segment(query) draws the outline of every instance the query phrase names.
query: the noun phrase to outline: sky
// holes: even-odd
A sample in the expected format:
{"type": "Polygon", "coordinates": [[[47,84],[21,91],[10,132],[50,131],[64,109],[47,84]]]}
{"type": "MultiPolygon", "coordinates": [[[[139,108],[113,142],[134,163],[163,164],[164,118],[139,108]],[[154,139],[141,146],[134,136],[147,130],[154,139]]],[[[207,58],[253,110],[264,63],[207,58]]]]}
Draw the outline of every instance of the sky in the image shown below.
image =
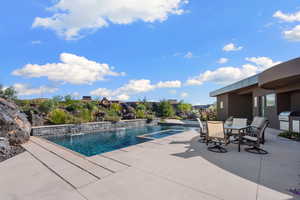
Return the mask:
{"type": "Polygon", "coordinates": [[[209,97],[209,92],[262,71],[277,64],[300,56],[300,2],[295,0],[222,0],[116,0],[3,0],[0,9],[0,84],[6,87],[13,86],[18,92],[19,97],[26,99],[71,94],[75,99],[85,95],[130,101],[140,100],[145,97],[149,100],[176,99],[194,104],[206,104],[214,102],[215,98],[209,97]]]}

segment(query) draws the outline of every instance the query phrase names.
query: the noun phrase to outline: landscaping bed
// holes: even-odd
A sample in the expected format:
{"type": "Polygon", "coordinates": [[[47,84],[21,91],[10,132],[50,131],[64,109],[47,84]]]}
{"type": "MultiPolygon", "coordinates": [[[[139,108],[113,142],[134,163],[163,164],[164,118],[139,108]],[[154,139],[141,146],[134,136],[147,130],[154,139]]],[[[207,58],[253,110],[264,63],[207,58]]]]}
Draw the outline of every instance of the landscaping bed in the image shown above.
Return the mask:
{"type": "Polygon", "coordinates": [[[293,132],[287,131],[280,133],[279,136],[282,137],[296,141],[300,142],[300,133],[293,132]]]}

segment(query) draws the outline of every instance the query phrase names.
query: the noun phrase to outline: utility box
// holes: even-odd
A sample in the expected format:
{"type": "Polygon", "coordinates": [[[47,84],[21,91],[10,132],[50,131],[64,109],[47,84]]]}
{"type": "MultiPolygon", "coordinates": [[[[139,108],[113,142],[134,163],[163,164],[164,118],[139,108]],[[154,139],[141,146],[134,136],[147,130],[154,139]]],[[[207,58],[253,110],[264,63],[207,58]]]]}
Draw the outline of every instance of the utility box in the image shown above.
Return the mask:
{"type": "Polygon", "coordinates": [[[300,133],[300,120],[298,119],[299,120],[293,119],[291,125],[292,125],[291,129],[293,129],[291,131],[293,132],[300,133]]]}

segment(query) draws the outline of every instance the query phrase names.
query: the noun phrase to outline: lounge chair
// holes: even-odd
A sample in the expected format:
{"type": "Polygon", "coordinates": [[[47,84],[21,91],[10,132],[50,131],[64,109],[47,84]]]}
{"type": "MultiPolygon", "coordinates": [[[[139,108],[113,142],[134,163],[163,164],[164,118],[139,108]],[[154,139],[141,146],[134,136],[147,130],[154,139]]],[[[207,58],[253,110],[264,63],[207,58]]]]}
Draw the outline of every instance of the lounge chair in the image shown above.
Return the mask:
{"type": "Polygon", "coordinates": [[[245,152],[246,151],[250,153],[261,154],[267,154],[268,152],[260,148],[260,144],[264,144],[264,137],[265,131],[269,123],[266,119],[263,124],[262,123],[261,128],[259,128],[255,129],[255,133],[253,130],[249,132],[247,132],[245,136],[242,137],[242,139],[248,146],[252,146],[249,148],[245,148],[245,152]]]}
{"type": "Polygon", "coordinates": [[[224,130],[224,123],[221,121],[207,121],[207,133],[206,144],[209,145],[209,142],[211,142],[215,145],[213,146],[208,146],[208,149],[210,151],[218,153],[225,153],[228,151],[221,145],[227,145],[228,143],[228,138],[224,130]]]}
{"type": "Polygon", "coordinates": [[[207,132],[204,128],[202,121],[198,118],[197,119],[197,120],[199,124],[200,132],[199,130],[200,134],[200,139],[198,141],[202,143],[205,143],[206,141],[207,132]]]}

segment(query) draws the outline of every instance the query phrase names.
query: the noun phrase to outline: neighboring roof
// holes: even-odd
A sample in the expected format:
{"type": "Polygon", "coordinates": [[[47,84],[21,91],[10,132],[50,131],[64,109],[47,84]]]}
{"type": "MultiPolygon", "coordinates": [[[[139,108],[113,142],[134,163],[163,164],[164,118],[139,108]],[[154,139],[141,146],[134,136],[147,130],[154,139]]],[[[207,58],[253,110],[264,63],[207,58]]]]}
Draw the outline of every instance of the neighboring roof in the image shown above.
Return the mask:
{"type": "Polygon", "coordinates": [[[205,109],[209,108],[212,104],[208,104],[206,105],[194,105],[193,108],[200,109],[205,109]]]}
{"type": "Polygon", "coordinates": [[[242,80],[229,85],[214,91],[210,92],[210,97],[215,97],[222,94],[237,90],[243,88],[258,84],[258,74],[253,76],[252,76],[248,78],[242,80]]]}

